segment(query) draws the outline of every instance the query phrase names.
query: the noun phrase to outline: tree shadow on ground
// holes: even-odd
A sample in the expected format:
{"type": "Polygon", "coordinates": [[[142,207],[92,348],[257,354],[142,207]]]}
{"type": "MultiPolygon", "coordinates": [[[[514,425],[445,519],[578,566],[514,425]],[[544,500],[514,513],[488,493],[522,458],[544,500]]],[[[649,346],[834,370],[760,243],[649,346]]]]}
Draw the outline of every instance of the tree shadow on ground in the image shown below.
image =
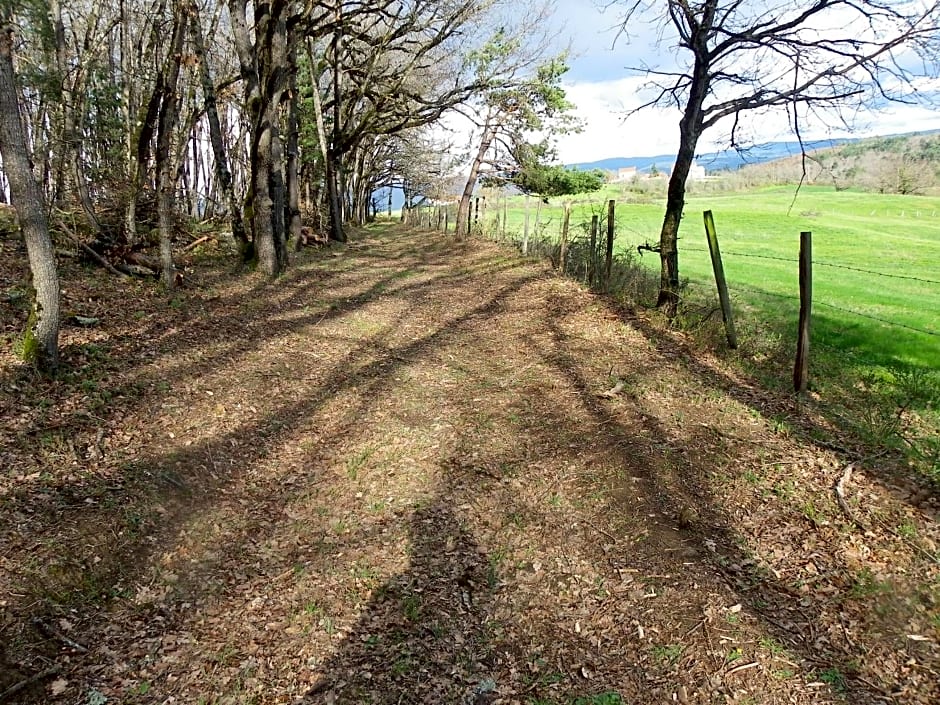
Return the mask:
{"type": "Polygon", "coordinates": [[[488,559],[455,515],[455,498],[444,490],[415,511],[410,520],[408,535],[409,568],[377,588],[354,628],[332,657],[318,669],[324,676],[306,695],[305,703],[367,703],[387,705],[398,703],[483,703],[494,688],[486,680],[491,679],[493,654],[489,628],[493,586],[488,575],[488,559]]]}
{"type": "MultiPolygon", "coordinates": [[[[4,531],[21,535],[46,562],[15,578],[22,599],[8,603],[9,635],[20,657],[29,652],[37,663],[53,656],[56,644],[33,632],[29,621],[36,616],[49,622],[69,613],[77,631],[107,631],[107,620],[97,625],[110,606],[135,597],[127,591],[137,585],[162,582],[161,553],[164,546],[185,543],[185,533],[201,521],[211,521],[214,512],[236,488],[232,486],[301,434],[310,434],[317,445],[303,456],[304,467],[325,466],[335,449],[356,439],[365,430],[360,424],[371,408],[394,388],[396,373],[415,359],[430,356],[448,340],[500,306],[503,299],[529,282],[534,275],[522,269],[510,284],[481,296],[468,297],[466,309],[449,312],[420,335],[401,344],[389,338],[396,325],[354,341],[329,365],[321,366],[301,394],[294,392],[283,398],[272,397],[262,411],[245,416],[219,433],[165,452],[160,443],[122,466],[119,475],[84,481],[74,492],[67,477],[19,496],[21,511],[6,513],[4,531]],[[330,419],[326,428],[311,429],[308,422],[320,414],[330,419]],[[325,412],[343,395],[350,400],[338,411],[325,412]],[[63,554],[62,545],[74,549],[63,554]]],[[[207,557],[173,578],[173,586],[162,593],[137,595],[142,618],[153,608],[154,626],[164,631],[184,617],[187,603],[211,601],[212,576],[228,565],[238,566],[277,529],[270,518],[301,499],[318,482],[296,466],[278,470],[286,478],[282,486],[263,484],[240,493],[249,508],[240,522],[218,536],[207,536],[200,547],[207,557]]],[[[472,272],[455,275],[446,272],[412,284],[391,273],[375,285],[356,291],[320,316],[308,315],[247,333],[231,344],[260,348],[279,335],[301,330],[330,316],[344,316],[385,296],[397,296],[406,304],[400,317],[458,286],[472,285],[472,272]]],[[[181,363],[178,373],[196,378],[207,369],[200,364],[189,369],[181,363]]],[[[109,414],[127,414],[134,403],[128,400],[107,410],[109,414]]],[[[279,559],[278,574],[297,557],[287,553],[279,559]]],[[[209,370],[233,350],[209,357],[209,370]]],[[[11,565],[30,561],[26,555],[8,555],[11,565]]],[[[496,272],[514,268],[495,261],[486,266],[496,272]]],[[[283,300],[257,313],[282,311],[283,300]]],[[[365,540],[380,526],[353,535],[365,540]]],[[[202,342],[231,342],[222,334],[202,342]]],[[[308,535],[327,531],[326,527],[308,527],[308,535]]],[[[282,360],[288,353],[280,351],[271,361],[282,360]]]]}
{"type": "MultiPolygon", "coordinates": [[[[770,643],[779,644],[798,659],[807,673],[821,675],[839,698],[852,703],[891,702],[928,685],[932,651],[908,640],[908,621],[935,603],[929,585],[920,585],[908,595],[894,596],[886,585],[877,584],[846,561],[842,549],[854,527],[841,516],[808,515],[809,509],[788,508],[783,525],[758,527],[759,535],[786,532],[779,537],[784,545],[790,540],[803,544],[793,549],[805,552],[813,572],[782,575],[774,570],[771,557],[758,554],[756,536],[742,532],[739,513],[720,492],[727,487],[725,472],[736,482],[734,459],[747,459],[755,450],[747,439],[724,435],[691,414],[679,429],[668,429],[653,411],[628,398],[625,405],[599,395],[570,351],[576,342],[558,324],[572,308],[560,300],[543,320],[553,339],[552,345],[533,345],[533,352],[563,375],[577,392],[577,400],[621,454],[622,466],[629,469],[631,481],[619,483],[628,499],[611,507],[613,512],[641,510],[648,501],[650,522],[668,552],[689,546],[697,563],[720,578],[749,614],[757,618],[770,643]],[[847,631],[858,612],[866,613],[871,632],[865,635],[867,643],[856,643],[847,631]],[[880,640],[882,662],[872,668],[873,638],[880,640]],[[895,668],[896,683],[880,682],[886,668],[895,668]],[[817,594],[816,578],[829,579],[817,594]]],[[[652,378],[679,361],[706,388],[715,387],[742,404],[764,413],[754,394],[742,393],[741,382],[723,377],[685,350],[663,342],[661,332],[650,330],[641,319],[629,319],[628,324],[652,341],[661,358],[648,360],[649,367],[629,370],[638,378],[652,378]]],[[[816,508],[822,513],[827,502],[818,497],[816,508]]],[[[563,428],[562,419],[550,427],[563,428]]]]}

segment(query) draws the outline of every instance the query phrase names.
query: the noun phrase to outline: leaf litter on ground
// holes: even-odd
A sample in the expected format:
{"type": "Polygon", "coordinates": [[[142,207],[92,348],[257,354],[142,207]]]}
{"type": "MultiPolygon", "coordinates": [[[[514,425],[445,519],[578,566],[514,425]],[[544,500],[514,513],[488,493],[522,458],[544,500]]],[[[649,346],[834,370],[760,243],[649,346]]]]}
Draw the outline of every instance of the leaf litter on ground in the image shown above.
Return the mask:
{"type": "MultiPolygon", "coordinates": [[[[805,426],[825,427],[810,409],[761,389],[706,351],[693,351],[640,313],[627,318],[583,287],[493,244],[391,228],[363,232],[342,252],[308,253],[275,285],[253,275],[233,276],[222,256],[194,259],[192,285],[168,302],[150,286],[65,264],[65,301],[97,324],[63,329],[64,373],[52,381],[33,377],[18,368],[7,346],[0,361],[2,548],[0,580],[5,650],[0,691],[56,663],[55,677],[24,691],[32,702],[217,703],[701,703],[936,702],[940,695],[940,585],[936,496],[907,492],[881,481],[894,461],[886,455],[858,465],[843,490],[849,517],[832,488],[853,458],[780,427],[779,414],[805,426]],[[66,641],[37,631],[34,620],[58,626],[66,641]]],[[[5,291],[25,280],[23,266],[9,257],[0,270],[5,291]]],[[[4,331],[17,331],[24,312],[4,304],[4,331]]]]}

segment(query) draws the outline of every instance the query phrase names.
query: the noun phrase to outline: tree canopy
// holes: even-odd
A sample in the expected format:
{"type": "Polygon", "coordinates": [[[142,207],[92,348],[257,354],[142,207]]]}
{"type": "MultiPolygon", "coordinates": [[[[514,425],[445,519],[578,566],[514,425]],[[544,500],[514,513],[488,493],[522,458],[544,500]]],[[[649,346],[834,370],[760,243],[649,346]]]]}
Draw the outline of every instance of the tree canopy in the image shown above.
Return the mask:
{"type": "Polygon", "coordinates": [[[524,193],[535,194],[544,197],[552,197],[572,195],[597,191],[602,187],[606,179],[605,174],[599,170],[582,170],[555,165],[547,165],[535,163],[524,166],[509,179],[511,183],[524,193]]]}

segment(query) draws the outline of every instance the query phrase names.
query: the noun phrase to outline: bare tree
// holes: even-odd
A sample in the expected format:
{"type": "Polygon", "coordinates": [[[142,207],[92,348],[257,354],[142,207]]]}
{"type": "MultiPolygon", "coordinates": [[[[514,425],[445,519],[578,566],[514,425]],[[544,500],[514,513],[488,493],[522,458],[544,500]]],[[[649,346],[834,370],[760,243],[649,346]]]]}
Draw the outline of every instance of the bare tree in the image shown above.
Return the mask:
{"type": "Polygon", "coordinates": [[[312,35],[331,38],[325,52],[326,62],[318,74],[330,73],[329,94],[322,102],[322,114],[330,123],[327,153],[327,187],[336,182],[335,192],[331,192],[331,234],[336,240],[343,237],[340,220],[346,215],[360,220],[372,195],[357,168],[373,162],[368,158],[377,137],[395,135],[433,123],[448,112],[489,86],[494,74],[477,71],[471,54],[478,48],[476,40],[490,13],[503,0],[416,0],[407,4],[388,0],[370,0],[365,2],[343,3],[342,11],[329,21],[310,28],[312,35]],[[352,193],[354,202],[345,214],[341,200],[352,193]]]}
{"type": "Polygon", "coordinates": [[[42,193],[34,178],[27,148],[26,135],[20,118],[13,62],[14,32],[9,15],[0,18],[0,133],[0,153],[11,191],[11,201],[15,208],[26,245],[33,279],[34,296],[28,325],[23,337],[22,352],[24,360],[43,370],[54,370],[58,363],[58,341],[60,318],[60,292],[55,258],[47,221],[42,193]]]}
{"type": "Polygon", "coordinates": [[[249,244],[242,218],[241,207],[235,194],[226,146],[223,137],[218,107],[218,99],[207,54],[199,8],[195,0],[189,0],[188,9],[191,25],[193,48],[198,63],[199,75],[202,86],[204,106],[209,128],[211,146],[215,162],[215,172],[229,218],[234,239],[241,249],[243,255],[247,254],[249,244]]]}
{"type": "Polygon", "coordinates": [[[170,45],[162,75],[162,82],[158,88],[160,105],[158,113],[157,144],[155,155],[158,175],[157,184],[157,206],[159,225],[162,281],[167,291],[173,291],[175,279],[171,240],[175,217],[176,173],[174,166],[175,157],[172,147],[172,136],[177,127],[179,112],[178,84],[183,43],[186,32],[187,14],[183,11],[182,0],[175,0],[170,45]]]}
{"type": "Polygon", "coordinates": [[[916,49],[936,39],[940,2],[911,3],[886,0],[669,0],[664,3],[645,0],[616,0],[609,4],[625,7],[623,30],[627,32],[645,18],[657,26],[657,34],[680,51],[677,67],[639,67],[650,79],[654,97],[636,110],[654,106],[673,106],[681,111],[679,148],[668,188],[666,211],[660,236],[661,278],[658,306],[672,316],[678,304],[679,276],[677,236],[685,200],[685,184],[701,134],[721,122],[730,119],[731,144],[737,146],[741,115],[751,111],[787,110],[793,131],[799,139],[801,122],[812,112],[838,118],[860,108],[913,97],[912,81],[925,67],[917,59],[916,49]]]}

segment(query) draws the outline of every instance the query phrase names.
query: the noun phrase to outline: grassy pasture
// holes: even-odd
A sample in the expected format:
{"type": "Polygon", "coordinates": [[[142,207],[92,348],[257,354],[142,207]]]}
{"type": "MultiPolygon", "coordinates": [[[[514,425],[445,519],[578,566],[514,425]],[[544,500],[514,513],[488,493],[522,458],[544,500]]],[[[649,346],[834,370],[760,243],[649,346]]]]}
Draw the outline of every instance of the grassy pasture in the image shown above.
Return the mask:
{"type": "MultiPolygon", "coordinates": [[[[795,332],[799,304],[797,259],[800,231],[813,231],[814,285],[813,342],[820,354],[839,356],[855,367],[940,369],[940,254],[940,198],[837,191],[826,187],[804,187],[794,201],[794,187],[775,187],[755,191],[693,195],[688,200],[680,234],[680,271],[692,291],[712,297],[713,281],[701,214],[708,208],[714,213],[729,286],[738,312],[758,319],[765,329],[776,331],[787,347],[795,332]]],[[[635,251],[638,244],[657,241],[664,205],[663,198],[625,192],[613,185],[596,195],[574,199],[571,231],[577,235],[595,212],[603,217],[607,198],[617,198],[616,249],[635,251]]],[[[541,206],[540,229],[549,235],[559,232],[563,199],[541,206]]],[[[524,198],[508,199],[508,231],[521,232],[524,215],[524,198]]],[[[658,255],[646,253],[641,262],[658,270],[658,255]]],[[[529,217],[534,222],[534,198],[529,217]]]]}

